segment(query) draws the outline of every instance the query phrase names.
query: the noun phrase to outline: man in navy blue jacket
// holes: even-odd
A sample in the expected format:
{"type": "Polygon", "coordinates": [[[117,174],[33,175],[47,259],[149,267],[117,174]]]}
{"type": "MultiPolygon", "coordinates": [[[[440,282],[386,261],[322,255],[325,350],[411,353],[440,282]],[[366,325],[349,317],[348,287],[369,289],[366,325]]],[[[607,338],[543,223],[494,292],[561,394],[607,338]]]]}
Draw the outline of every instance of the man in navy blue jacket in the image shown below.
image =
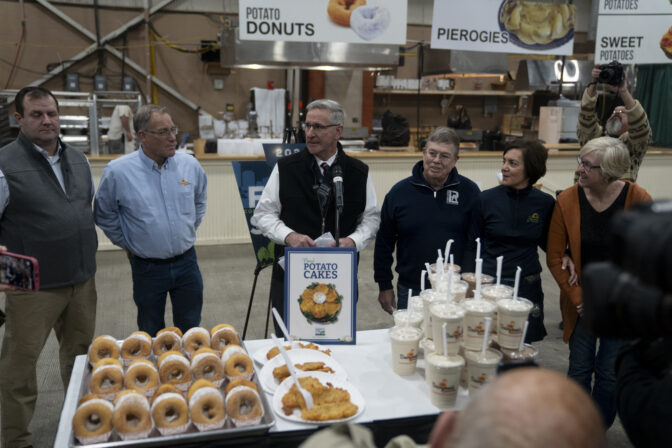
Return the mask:
{"type": "Polygon", "coordinates": [[[450,238],[454,240],[451,251],[457,264],[461,264],[469,231],[472,208],[478,197],[479,189],[474,182],[459,174],[455,166],[459,157],[459,139],[454,129],[439,127],[430,134],[423,152],[423,159],[414,166],[411,176],[397,183],[386,196],[381,211],[381,223],[376,239],[374,258],[374,279],[379,285],[379,301],[385,312],[392,313],[396,306],[406,309],[409,288],[418,291],[420,287],[420,274],[425,263],[436,259],[437,249],[443,249],[450,238]],[[396,270],[398,274],[397,292],[399,301],[397,305],[392,283],[393,277],[391,269],[395,244],[397,248],[396,270]]]}

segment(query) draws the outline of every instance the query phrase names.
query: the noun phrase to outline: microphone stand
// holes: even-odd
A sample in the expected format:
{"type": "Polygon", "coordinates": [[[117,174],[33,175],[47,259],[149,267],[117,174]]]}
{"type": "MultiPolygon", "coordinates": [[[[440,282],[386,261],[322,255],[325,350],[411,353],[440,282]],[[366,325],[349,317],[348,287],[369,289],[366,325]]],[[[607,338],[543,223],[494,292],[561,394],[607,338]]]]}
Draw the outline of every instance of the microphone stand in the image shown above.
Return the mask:
{"type": "Polygon", "coordinates": [[[340,246],[339,240],[340,242],[340,219],[341,207],[335,206],[335,235],[336,247],[340,246]]]}

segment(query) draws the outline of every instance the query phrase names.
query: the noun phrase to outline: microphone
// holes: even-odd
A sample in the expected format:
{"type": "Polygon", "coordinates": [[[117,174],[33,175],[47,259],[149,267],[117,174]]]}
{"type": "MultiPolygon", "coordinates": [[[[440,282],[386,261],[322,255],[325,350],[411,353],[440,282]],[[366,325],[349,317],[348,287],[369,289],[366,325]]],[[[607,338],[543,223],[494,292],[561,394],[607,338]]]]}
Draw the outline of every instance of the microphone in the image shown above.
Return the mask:
{"type": "Polygon", "coordinates": [[[332,180],[334,188],[335,196],[335,202],[336,208],[340,211],[342,211],[344,205],[343,192],[343,176],[342,169],[339,165],[335,165],[331,168],[332,176],[332,180]]]}

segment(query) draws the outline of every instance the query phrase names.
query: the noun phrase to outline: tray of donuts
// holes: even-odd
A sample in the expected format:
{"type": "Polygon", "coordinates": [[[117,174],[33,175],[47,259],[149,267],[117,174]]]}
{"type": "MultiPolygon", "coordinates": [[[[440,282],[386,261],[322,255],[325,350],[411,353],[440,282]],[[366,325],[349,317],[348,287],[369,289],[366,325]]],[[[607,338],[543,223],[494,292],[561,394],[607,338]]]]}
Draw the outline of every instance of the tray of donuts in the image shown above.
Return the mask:
{"type": "Polygon", "coordinates": [[[266,433],[275,422],[273,413],[261,388],[252,360],[234,328],[226,324],[220,324],[209,330],[197,326],[183,334],[176,327],[169,327],[158,332],[155,338],[138,331],[119,341],[108,335],[98,336],[90,346],[87,361],[72,422],[71,446],[149,446],[175,443],[179,440],[190,441],[208,440],[266,433]]]}

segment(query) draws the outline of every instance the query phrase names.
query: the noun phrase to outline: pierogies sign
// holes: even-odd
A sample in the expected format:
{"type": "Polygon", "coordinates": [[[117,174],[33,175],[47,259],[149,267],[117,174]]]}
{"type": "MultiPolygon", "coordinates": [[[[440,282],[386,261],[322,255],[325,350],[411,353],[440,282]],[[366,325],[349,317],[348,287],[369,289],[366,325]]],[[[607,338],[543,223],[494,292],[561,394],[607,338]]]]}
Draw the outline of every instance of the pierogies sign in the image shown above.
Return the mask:
{"type": "Polygon", "coordinates": [[[356,249],[339,248],[308,249],[304,248],[286,248],[285,255],[285,322],[292,336],[323,343],[355,343],[356,287],[356,249]]]}
{"type": "Polygon", "coordinates": [[[431,47],[437,49],[536,54],[571,55],[573,51],[575,12],[575,6],[567,4],[514,0],[478,0],[464,1],[434,0],[431,47]]]}
{"type": "Polygon", "coordinates": [[[239,0],[239,14],[240,40],[247,40],[326,42],[366,43],[383,44],[406,44],[407,0],[239,0]]]}

